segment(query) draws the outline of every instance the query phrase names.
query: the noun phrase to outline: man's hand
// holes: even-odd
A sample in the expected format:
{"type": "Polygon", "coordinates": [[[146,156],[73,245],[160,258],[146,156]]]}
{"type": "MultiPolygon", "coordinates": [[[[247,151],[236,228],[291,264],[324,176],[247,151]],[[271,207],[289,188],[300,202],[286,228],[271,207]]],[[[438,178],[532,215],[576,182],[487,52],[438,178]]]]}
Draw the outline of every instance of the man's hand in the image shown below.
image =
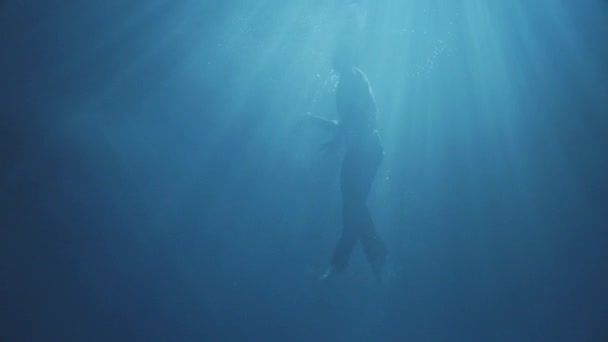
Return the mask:
{"type": "Polygon", "coordinates": [[[336,120],[330,120],[307,112],[307,113],[304,114],[305,119],[309,122],[314,123],[320,126],[332,129],[334,129],[338,127],[338,121],[336,120]]]}

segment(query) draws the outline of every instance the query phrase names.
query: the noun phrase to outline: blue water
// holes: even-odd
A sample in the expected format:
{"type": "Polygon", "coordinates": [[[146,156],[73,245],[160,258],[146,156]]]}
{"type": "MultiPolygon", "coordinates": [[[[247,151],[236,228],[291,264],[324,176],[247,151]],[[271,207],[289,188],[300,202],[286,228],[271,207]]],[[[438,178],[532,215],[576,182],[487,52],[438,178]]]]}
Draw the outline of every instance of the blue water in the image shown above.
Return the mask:
{"type": "Polygon", "coordinates": [[[274,1],[0,1],[0,341],[608,341],[608,2],[598,0],[484,1],[480,0],[274,1]],[[328,282],[320,282],[340,232],[339,156],[320,153],[319,146],[331,137],[325,132],[301,123],[306,112],[336,119],[334,99],[335,81],[330,64],[332,51],[345,41],[360,46],[360,67],[368,76],[378,104],[378,128],[386,153],[368,201],[379,234],[386,240],[390,253],[383,283],[377,283],[358,246],[347,271],[328,282]]]}

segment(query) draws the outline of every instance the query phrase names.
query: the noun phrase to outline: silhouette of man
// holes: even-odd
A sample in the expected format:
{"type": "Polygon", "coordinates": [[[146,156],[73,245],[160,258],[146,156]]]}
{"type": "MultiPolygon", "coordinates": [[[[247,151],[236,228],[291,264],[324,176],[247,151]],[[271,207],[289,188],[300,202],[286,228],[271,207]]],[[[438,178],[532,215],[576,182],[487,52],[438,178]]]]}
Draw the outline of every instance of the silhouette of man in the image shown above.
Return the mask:
{"type": "Polygon", "coordinates": [[[335,54],[333,60],[333,69],[340,76],[336,91],[336,102],[339,121],[330,121],[336,128],[336,133],[333,139],[321,147],[325,150],[332,150],[339,145],[343,145],[346,151],[341,166],[341,182],[343,227],[340,238],[334,250],[330,268],[322,278],[325,279],[346,269],[354,247],[359,240],[367,259],[371,265],[375,275],[379,280],[387,255],[386,246],[375,230],[373,221],[366,203],[374,178],[383,158],[383,150],[376,127],[376,105],[369,81],[363,72],[355,66],[354,54],[347,49],[339,49],[335,54]]]}

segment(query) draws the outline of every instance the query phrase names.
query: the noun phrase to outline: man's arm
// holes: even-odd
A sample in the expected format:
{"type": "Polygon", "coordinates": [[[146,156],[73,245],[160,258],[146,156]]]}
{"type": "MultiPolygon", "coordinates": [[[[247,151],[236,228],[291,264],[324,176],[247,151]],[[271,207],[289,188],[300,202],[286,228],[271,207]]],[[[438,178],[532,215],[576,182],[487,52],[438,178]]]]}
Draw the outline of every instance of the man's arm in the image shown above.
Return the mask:
{"type": "Polygon", "coordinates": [[[334,135],[332,139],[326,143],[321,145],[321,150],[330,151],[335,149],[342,141],[344,137],[344,127],[340,124],[338,120],[332,120],[321,117],[310,113],[305,114],[307,120],[327,129],[331,130],[334,135]]]}
{"type": "Polygon", "coordinates": [[[313,122],[319,126],[335,130],[339,127],[339,122],[336,120],[332,120],[321,117],[310,113],[305,113],[306,117],[308,121],[313,122]]]}

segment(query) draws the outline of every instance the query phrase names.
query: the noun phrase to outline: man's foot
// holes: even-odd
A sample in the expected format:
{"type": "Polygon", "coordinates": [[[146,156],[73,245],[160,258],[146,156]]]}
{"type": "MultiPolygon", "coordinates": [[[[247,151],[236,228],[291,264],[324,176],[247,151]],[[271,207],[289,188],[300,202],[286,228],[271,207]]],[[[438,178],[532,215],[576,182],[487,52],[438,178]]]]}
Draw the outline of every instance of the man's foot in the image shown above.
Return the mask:
{"type": "Polygon", "coordinates": [[[320,278],[321,281],[325,281],[332,277],[336,274],[333,267],[330,267],[320,278]]]}

